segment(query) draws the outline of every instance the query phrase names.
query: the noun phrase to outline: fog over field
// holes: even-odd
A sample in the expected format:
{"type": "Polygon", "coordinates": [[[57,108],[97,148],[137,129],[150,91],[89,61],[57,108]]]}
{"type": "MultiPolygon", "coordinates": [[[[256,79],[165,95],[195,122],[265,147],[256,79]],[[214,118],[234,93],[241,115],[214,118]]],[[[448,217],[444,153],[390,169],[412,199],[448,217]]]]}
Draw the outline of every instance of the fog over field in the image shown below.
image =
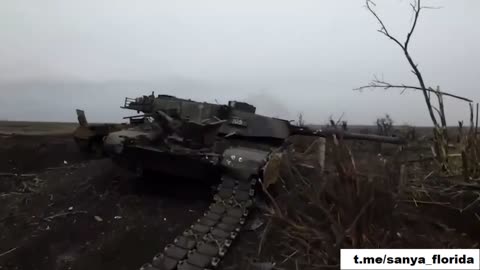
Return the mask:
{"type": "MultiPolygon", "coordinates": [[[[344,113],[344,118],[354,124],[371,124],[377,117],[389,112],[397,122],[424,125],[430,123],[420,92],[406,92],[402,95],[397,90],[367,90],[362,93],[351,91],[356,87],[367,84],[376,74],[393,83],[417,84],[401,49],[379,33],[376,21],[365,8],[363,0],[325,1],[162,1],[91,0],[77,1],[46,0],[42,1],[6,0],[0,3],[0,120],[76,121],[74,108],[86,109],[89,121],[120,121],[121,117],[134,113],[119,109],[125,96],[136,97],[152,91],[205,101],[223,103],[231,99],[248,101],[257,106],[260,113],[294,119],[300,111],[308,122],[323,123],[332,115],[337,117],[344,113]]],[[[429,85],[480,101],[478,84],[480,56],[479,1],[467,0],[425,0],[423,4],[443,8],[423,10],[411,44],[411,52],[429,85]]],[[[403,40],[413,19],[408,0],[377,0],[377,9],[393,33],[403,40]]],[[[445,103],[450,124],[468,117],[468,104],[450,99],[445,103]]]]}

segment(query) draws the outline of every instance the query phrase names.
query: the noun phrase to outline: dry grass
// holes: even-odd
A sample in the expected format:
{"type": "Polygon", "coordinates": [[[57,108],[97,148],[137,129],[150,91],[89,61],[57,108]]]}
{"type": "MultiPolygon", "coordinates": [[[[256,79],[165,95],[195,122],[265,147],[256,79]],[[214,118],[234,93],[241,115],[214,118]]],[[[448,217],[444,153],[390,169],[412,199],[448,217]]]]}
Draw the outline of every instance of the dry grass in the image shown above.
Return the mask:
{"type": "Polygon", "coordinates": [[[460,144],[462,160],[462,170],[464,178],[467,181],[475,180],[480,182],[480,138],[478,132],[478,115],[479,105],[477,102],[477,112],[474,118],[474,113],[473,104],[471,103],[469,104],[470,114],[470,127],[466,134],[463,134],[462,125],[460,125],[460,144]]]}
{"type": "MultiPolygon", "coordinates": [[[[329,269],[339,267],[339,250],[343,248],[443,248],[455,247],[468,248],[476,246],[479,242],[465,237],[465,233],[476,239],[475,229],[480,225],[480,217],[476,216],[480,209],[480,186],[438,177],[431,173],[414,171],[402,164],[398,153],[387,158],[371,154],[368,160],[362,159],[357,164],[348,145],[333,138],[329,143],[327,155],[330,162],[327,172],[323,174],[316,168],[308,168],[300,165],[310,158],[302,155],[303,151],[290,149],[283,157],[278,182],[267,192],[273,203],[269,214],[270,220],[266,230],[268,234],[262,245],[271,245],[277,254],[281,250],[280,268],[289,269],[329,269]],[[410,177],[406,182],[406,174],[410,177]],[[460,222],[455,224],[448,221],[460,222]]],[[[309,143],[301,142],[300,146],[303,150],[309,143]]]]}
{"type": "Polygon", "coordinates": [[[282,227],[281,236],[282,240],[279,244],[287,257],[295,257],[296,265],[304,269],[308,266],[314,268],[322,268],[336,266],[339,262],[339,249],[346,248],[378,247],[384,243],[389,234],[385,234],[382,228],[389,225],[399,187],[399,177],[393,173],[394,169],[389,167],[381,160],[377,159],[377,164],[381,170],[381,175],[367,175],[360,173],[357,169],[352,154],[346,145],[333,139],[333,147],[329,149],[329,154],[334,161],[334,173],[322,175],[317,169],[301,168],[300,156],[289,150],[283,161],[281,176],[282,189],[275,191],[278,195],[273,204],[275,209],[271,214],[274,226],[282,227]]]}

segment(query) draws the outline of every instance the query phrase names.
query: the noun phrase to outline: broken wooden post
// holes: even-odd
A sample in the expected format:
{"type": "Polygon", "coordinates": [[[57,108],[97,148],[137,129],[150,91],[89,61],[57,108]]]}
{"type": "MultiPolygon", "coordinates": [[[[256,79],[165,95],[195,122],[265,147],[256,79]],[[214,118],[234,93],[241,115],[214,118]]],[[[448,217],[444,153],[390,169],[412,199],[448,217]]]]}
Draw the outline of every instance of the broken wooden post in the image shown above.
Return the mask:
{"type": "Polygon", "coordinates": [[[318,145],[318,164],[320,173],[322,173],[323,174],[325,166],[325,157],[326,143],[326,139],[322,137],[321,137],[317,139],[318,145]]]}
{"type": "Polygon", "coordinates": [[[475,136],[477,136],[478,132],[479,116],[479,103],[477,103],[476,106],[476,117],[475,132],[475,136]]]}

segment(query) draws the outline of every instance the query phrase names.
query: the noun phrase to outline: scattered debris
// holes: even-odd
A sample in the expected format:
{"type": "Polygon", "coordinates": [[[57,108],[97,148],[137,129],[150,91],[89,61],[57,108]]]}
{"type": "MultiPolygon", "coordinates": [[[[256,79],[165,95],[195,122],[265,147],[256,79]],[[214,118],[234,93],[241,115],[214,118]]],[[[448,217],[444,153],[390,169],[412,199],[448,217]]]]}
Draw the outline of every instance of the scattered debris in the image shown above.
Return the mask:
{"type": "Polygon", "coordinates": [[[16,247],[14,248],[13,248],[7,251],[0,254],[0,258],[1,257],[10,253],[16,250],[18,248],[16,247]]]}
{"type": "Polygon", "coordinates": [[[310,169],[314,169],[315,167],[311,165],[303,163],[297,165],[299,166],[310,169]]]}
{"type": "Polygon", "coordinates": [[[295,251],[286,257],[280,264],[282,264],[288,261],[289,260],[300,251],[296,250],[295,251]]]}
{"type": "Polygon", "coordinates": [[[5,197],[15,195],[19,196],[17,195],[25,195],[25,193],[15,192],[11,192],[7,193],[4,193],[0,194],[0,197],[5,197]]]}
{"type": "Polygon", "coordinates": [[[27,182],[21,182],[23,189],[20,190],[24,193],[38,193],[39,191],[38,185],[37,183],[27,182]]]}
{"type": "Polygon", "coordinates": [[[122,219],[122,216],[114,216],[114,219],[119,220],[117,219],[122,219]]]}
{"type": "Polygon", "coordinates": [[[0,176],[11,177],[35,177],[38,175],[34,173],[20,173],[22,174],[14,173],[0,172],[0,176]]]}
{"type": "Polygon", "coordinates": [[[69,212],[63,212],[43,218],[46,221],[50,221],[55,218],[69,215],[80,214],[85,214],[89,212],[85,211],[71,211],[69,212]]]}
{"type": "Polygon", "coordinates": [[[36,174],[21,174],[18,176],[23,177],[35,177],[38,175],[36,174]]]}
{"type": "Polygon", "coordinates": [[[77,164],[77,165],[64,166],[56,167],[51,167],[45,169],[47,170],[58,170],[69,169],[73,169],[80,168],[81,166],[77,164]]]}
{"type": "Polygon", "coordinates": [[[255,231],[261,227],[264,223],[265,222],[261,219],[257,217],[258,218],[256,218],[248,223],[245,227],[246,230],[255,231]]]}
{"type": "Polygon", "coordinates": [[[98,216],[94,216],[94,219],[99,222],[102,222],[104,220],[102,218],[98,216]]]}

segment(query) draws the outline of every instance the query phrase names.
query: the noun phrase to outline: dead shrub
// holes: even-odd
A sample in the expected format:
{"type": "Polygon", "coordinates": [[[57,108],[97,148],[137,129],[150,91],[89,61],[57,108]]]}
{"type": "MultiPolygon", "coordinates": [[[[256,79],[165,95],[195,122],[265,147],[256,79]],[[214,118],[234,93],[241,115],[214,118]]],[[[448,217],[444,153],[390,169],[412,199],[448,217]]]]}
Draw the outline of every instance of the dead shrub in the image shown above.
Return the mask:
{"type": "Polygon", "coordinates": [[[339,263],[339,249],[344,248],[374,248],[382,245],[390,235],[384,228],[392,227],[392,214],[399,188],[399,166],[392,166],[384,160],[375,160],[379,167],[380,174],[362,174],[357,168],[351,152],[343,142],[334,137],[332,146],[328,150],[328,154],[333,162],[333,170],[322,174],[317,168],[307,168],[299,167],[292,150],[284,155],[278,184],[282,184],[282,190],[274,200],[275,209],[271,212],[273,226],[277,228],[282,240],[278,245],[284,251],[287,258],[294,259],[297,266],[302,265],[301,269],[311,268],[318,269],[334,266],[339,263]]]}
{"type": "Polygon", "coordinates": [[[465,180],[480,180],[480,140],[478,132],[478,103],[477,106],[477,111],[475,123],[474,122],[474,115],[473,104],[471,103],[469,104],[470,112],[470,127],[466,134],[463,134],[463,129],[460,123],[459,130],[460,144],[462,160],[462,169],[465,180]]]}

